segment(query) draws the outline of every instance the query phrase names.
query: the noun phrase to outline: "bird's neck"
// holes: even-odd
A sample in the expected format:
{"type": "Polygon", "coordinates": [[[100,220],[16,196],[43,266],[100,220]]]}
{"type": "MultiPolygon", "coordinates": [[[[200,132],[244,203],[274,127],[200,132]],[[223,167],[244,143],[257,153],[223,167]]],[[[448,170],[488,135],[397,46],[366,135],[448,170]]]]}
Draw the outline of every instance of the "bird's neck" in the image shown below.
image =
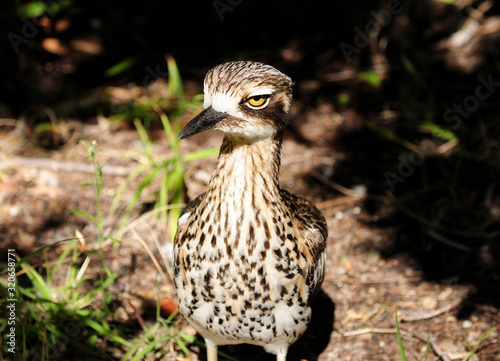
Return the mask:
{"type": "Polygon", "coordinates": [[[259,193],[266,193],[271,197],[279,197],[279,175],[281,159],[282,141],[282,133],[281,133],[272,138],[260,139],[256,141],[249,141],[244,139],[225,136],[222,143],[216,169],[209,183],[209,192],[218,192],[220,198],[230,197],[235,199],[239,199],[243,202],[244,198],[259,193]]]}

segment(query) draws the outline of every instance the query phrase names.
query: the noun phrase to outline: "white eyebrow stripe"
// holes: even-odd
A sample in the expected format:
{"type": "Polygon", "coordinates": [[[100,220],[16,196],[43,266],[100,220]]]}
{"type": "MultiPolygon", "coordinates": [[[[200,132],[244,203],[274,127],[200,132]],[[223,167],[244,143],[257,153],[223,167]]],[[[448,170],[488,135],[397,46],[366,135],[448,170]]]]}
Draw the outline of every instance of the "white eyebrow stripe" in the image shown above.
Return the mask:
{"type": "Polygon", "coordinates": [[[253,92],[249,93],[248,97],[251,97],[261,95],[270,95],[274,93],[275,91],[275,89],[270,87],[264,87],[254,90],[253,92]]]}
{"type": "Polygon", "coordinates": [[[218,92],[210,96],[210,98],[205,97],[204,106],[205,108],[211,105],[214,110],[221,112],[231,113],[231,111],[236,111],[238,106],[239,102],[238,98],[222,93],[218,92]]]}

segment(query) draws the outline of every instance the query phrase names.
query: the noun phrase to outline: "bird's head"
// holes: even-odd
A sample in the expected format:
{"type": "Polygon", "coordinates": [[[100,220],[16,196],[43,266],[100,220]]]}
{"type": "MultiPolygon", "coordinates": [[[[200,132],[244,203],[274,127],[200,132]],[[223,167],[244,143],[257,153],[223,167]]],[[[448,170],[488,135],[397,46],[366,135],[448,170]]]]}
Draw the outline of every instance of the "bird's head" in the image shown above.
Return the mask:
{"type": "Polygon", "coordinates": [[[290,107],[292,96],[291,88],[293,84],[290,78],[273,67],[259,62],[242,61],[221,64],[209,70],[204,81],[204,110],[187,124],[180,134],[178,139],[182,139],[209,129],[216,130],[229,136],[251,140],[270,138],[283,129],[287,124],[286,115],[290,107]]]}

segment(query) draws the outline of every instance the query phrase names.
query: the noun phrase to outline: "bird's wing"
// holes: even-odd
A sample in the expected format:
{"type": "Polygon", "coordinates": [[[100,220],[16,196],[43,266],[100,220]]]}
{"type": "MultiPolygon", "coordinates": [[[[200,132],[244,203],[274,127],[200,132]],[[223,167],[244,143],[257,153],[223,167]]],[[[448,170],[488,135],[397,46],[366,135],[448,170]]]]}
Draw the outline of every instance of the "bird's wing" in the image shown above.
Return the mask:
{"type": "Polygon", "coordinates": [[[281,195],[289,207],[294,217],[294,222],[302,234],[301,238],[297,239],[299,251],[304,255],[307,261],[306,266],[303,270],[306,282],[310,289],[310,293],[311,297],[317,294],[324,280],[326,264],[326,241],[328,232],[326,222],[322,214],[312,203],[307,200],[289,193],[281,189],[281,195]]]}
{"type": "MultiPolygon", "coordinates": [[[[186,254],[182,246],[189,238],[193,237],[193,232],[196,230],[190,230],[190,224],[189,219],[198,206],[202,199],[205,194],[204,193],[199,196],[193,200],[189,202],[182,212],[178,220],[178,225],[176,233],[174,240],[174,256],[173,269],[175,277],[177,283],[177,277],[181,271],[181,260],[185,260],[186,254]]],[[[183,277],[179,278],[182,279],[183,277]]]]}
{"type": "Polygon", "coordinates": [[[186,230],[186,226],[189,225],[187,221],[190,216],[197,207],[205,195],[205,192],[196,198],[190,201],[182,211],[180,216],[178,220],[178,226],[175,239],[174,238],[174,243],[179,243],[182,238],[186,230]]]}

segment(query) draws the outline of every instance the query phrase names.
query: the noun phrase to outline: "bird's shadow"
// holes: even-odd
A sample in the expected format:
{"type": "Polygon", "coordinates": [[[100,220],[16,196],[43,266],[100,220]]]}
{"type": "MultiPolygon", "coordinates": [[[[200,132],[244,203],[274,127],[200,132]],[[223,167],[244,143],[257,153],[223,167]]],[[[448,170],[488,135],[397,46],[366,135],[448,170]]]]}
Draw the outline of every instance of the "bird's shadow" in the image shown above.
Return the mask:
{"type": "MultiPolygon", "coordinates": [[[[326,348],[330,340],[330,336],[333,330],[335,305],[329,296],[321,290],[312,303],[312,316],[311,321],[307,330],[301,338],[288,349],[287,361],[298,361],[302,360],[315,361],[326,348]]],[[[231,357],[231,360],[219,354],[219,361],[226,361],[230,360],[247,361],[258,359],[260,361],[272,361],[276,360],[276,356],[266,353],[262,347],[244,344],[240,345],[222,346],[218,348],[220,352],[231,357]]],[[[199,360],[206,361],[206,355],[205,350],[200,350],[199,360]]]]}

